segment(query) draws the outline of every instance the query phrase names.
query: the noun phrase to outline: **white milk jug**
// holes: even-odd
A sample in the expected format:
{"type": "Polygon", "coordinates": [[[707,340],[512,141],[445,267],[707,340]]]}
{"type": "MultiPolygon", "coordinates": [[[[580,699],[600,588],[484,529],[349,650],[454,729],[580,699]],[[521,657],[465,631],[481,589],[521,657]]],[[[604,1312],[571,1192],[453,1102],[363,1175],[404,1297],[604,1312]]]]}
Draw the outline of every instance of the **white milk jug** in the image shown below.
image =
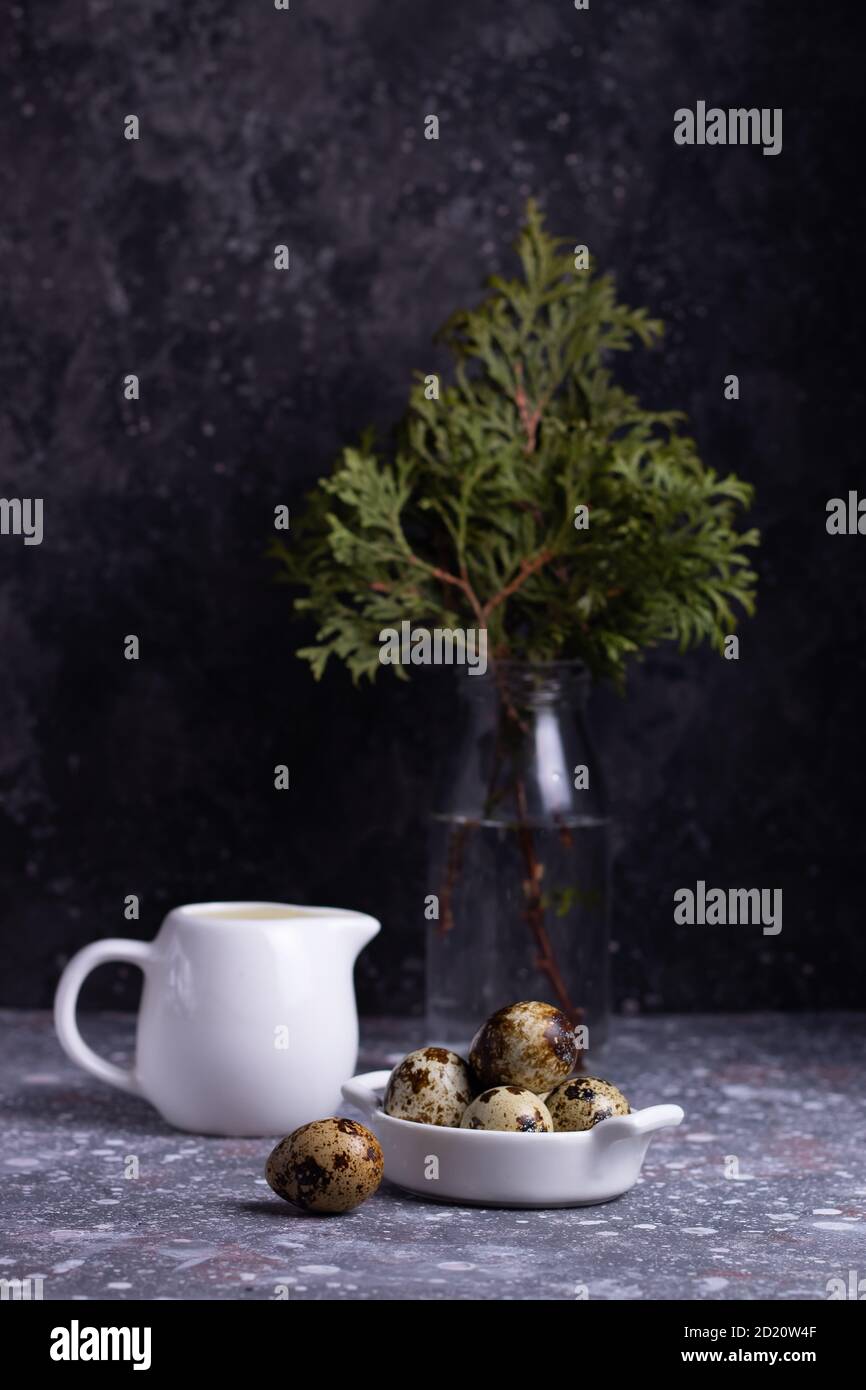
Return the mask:
{"type": "Polygon", "coordinates": [[[286,1135],[300,1124],[332,1115],[340,1100],[340,1086],[356,1069],[358,1025],[353,979],[354,959],[381,928],[375,918],[356,912],[260,902],[216,902],[181,906],[168,913],[153,943],[121,939],[98,940],[77,953],[65,967],[55,997],[55,1027],[67,1056],[101,1080],[149,1100],[172,1126],[197,1133],[240,1136],[286,1135]],[[87,974],[100,963],[122,960],[140,967],[144,975],[134,1066],[126,1070],[98,1056],[80,1036],[75,1015],[78,992],[87,974]]]}

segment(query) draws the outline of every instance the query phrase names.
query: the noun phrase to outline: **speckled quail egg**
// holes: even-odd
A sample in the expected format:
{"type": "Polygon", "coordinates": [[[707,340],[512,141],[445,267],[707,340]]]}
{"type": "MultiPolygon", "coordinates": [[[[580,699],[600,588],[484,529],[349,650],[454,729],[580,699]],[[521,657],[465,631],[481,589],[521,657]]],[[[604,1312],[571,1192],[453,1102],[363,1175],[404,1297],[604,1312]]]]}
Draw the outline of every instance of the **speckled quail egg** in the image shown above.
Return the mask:
{"type": "Polygon", "coordinates": [[[521,1087],[508,1085],[494,1087],[484,1091],[466,1108],[461,1121],[461,1128],[526,1132],[552,1132],[554,1127],[547,1107],[534,1093],[521,1087]]]}
{"type": "Polygon", "coordinates": [[[276,1194],[304,1210],[320,1213],[338,1213],[350,1211],[377,1190],[384,1172],[384,1161],[381,1148],[375,1136],[361,1124],[346,1118],[328,1118],[303,1125],[278,1143],[268,1158],[265,1171],[266,1180],[276,1194]]]}
{"type": "Polygon", "coordinates": [[[577,1131],[590,1129],[600,1122],[613,1116],[630,1114],[630,1106],[628,1100],[616,1086],[601,1079],[590,1077],[577,1077],[563,1082],[548,1095],[547,1103],[556,1131],[577,1131]]]}
{"type": "Polygon", "coordinates": [[[463,1113],[472,1098],[473,1091],[468,1064],[457,1054],[441,1047],[426,1047],[412,1052],[395,1067],[389,1079],[382,1106],[387,1114],[404,1120],[441,1126],[459,1127],[463,1113]]]}
{"type": "Polygon", "coordinates": [[[500,1009],[485,1022],[473,1038],[470,1051],[470,1064],[480,1086],[515,1085],[539,1093],[555,1087],[573,1071],[577,1063],[579,1052],[574,1029],[563,1012],[544,1002],[519,1002],[500,1009]]]}

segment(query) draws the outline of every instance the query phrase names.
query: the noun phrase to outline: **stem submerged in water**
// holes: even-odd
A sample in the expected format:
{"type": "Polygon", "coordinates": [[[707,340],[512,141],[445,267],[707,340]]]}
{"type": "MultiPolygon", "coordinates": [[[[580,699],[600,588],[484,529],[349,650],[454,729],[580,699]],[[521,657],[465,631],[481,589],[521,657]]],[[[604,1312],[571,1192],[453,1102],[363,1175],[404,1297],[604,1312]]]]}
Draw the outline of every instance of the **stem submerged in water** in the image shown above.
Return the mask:
{"type": "MultiPolygon", "coordinates": [[[[535,948],[534,966],[548,983],[555,1003],[575,1026],[583,1020],[584,1010],[573,1002],[545,924],[545,906],[543,894],[545,867],[539,858],[527,803],[526,785],[521,773],[519,751],[522,740],[528,736],[528,729],[515,706],[500,668],[494,667],[499,700],[496,737],[483,818],[491,818],[509,802],[514,803],[513,825],[523,865],[523,915],[535,948]]],[[[456,888],[461,876],[467,838],[478,823],[465,820],[451,831],[448,840],[444,882],[440,891],[440,918],[437,930],[442,937],[455,929],[453,906],[456,888]]]]}
{"type": "Polygon", "coordinates": [[[526,872],[524,883],[525,917],[537,947],[536,968],[547,978],[556,997],[556,1003],[574,1025],[583,1018],[583,1009],[574,1006],[556,959],[554,950],[544,922],[545,911],[542,896],[544,865],[538,860],[533,833],[527,817],[525,786],[518,774],[515,783],[515,794],[517,805],[517,836],[526,872]]]}
{"type": "Polygon", "coordinates": [[[440,917],[437,930],[440,935],[444,935],[454,929],[453,900],[455,886],[462,869],[465,844],[470,832],[474,827],[471,822],[464,822],[451,832],[448,839],[445,882],[440,893],[440,917]]]}

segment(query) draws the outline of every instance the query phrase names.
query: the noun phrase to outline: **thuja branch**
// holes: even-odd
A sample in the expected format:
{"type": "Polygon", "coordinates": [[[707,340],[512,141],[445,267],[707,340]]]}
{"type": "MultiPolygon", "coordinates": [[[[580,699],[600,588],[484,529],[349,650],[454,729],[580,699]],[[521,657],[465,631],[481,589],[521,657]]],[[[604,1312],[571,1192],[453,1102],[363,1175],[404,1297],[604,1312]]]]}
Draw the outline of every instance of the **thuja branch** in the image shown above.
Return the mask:
{"type": "Polygon", "coordinates": [[[553,558],[554,551],[547,549],[534,557],[523,561],[517,575],[486,603],[481,611],[482,626],[486,626],[490,615],[496,608],[507,600],[512,594],[516,593],[531,576],[537,572],[553,558]]]}
{"type": "Polygon", "coordinates": [[[410,563],[422,568],[433,578],[443,583],[457,588],[464,593],[477,619],[480,628],[486,627],[486,623],[483,616],[483,609],[467,577],[460,577],[452,574],[438,566],[429,564],[410,551],[410,563]]]}
{"type": "Polygon", "coordinates": [[[273,540],[270,549],[299,593],[295,606],[316,624],[316,638],[302,651],[318,678],[332,655],[345,663],[355,678],[379,674],[377,633],[424,609],[435,626],[450,626],[456,607],[483,629],[492,619],[496,651],[528,660],[581,659],[595,676],[623,682],[630,657],[670,639],[684,649],[706,642],[723,651],[726,636],[754,609],[756,578],[748,559],[759,535],[739,528],[740,513],[751,505],[752,489],[735,475],[721,476],[703,464],[676,411],[648,411],[615,382],[615,354],[658,341],[662,325],[618,300],[612,279],[591,269],[577,271],[563,239],[548,235],[537,207],[530,203],[517,246],[519,265],[515,279],[494,278],[479,305],[452,316],[441,337],[456,358],[453,375],[433,399],[425,394],[424,377],[417,378],[390,459],[379,456],[369,435],[343,454],[313,493],[291,541],[273,540]],[[578,542],[567,514],[570,499],[586,505],[592,524],[578,542]]]}
{"type": "Polygon", "coordinates": [[[514,399],[517,406],[520,419],[526,438],[523,448],[524,453],[528,455],[535,451],[537,439],[537,432],[549,397],[544,397],[531,407],[523,385],[524,379],[523,362],[517,361],[514,368],[515,375],[517,382],[514,399]]]}

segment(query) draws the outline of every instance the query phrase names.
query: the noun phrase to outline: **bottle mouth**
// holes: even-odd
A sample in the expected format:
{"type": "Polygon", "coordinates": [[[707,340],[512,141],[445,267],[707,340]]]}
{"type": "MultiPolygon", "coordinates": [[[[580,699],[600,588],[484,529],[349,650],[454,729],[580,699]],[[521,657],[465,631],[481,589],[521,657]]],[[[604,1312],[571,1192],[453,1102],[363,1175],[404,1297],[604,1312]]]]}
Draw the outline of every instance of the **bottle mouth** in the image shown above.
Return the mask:
{"type": "Polygon", "coordinates": [[[579,658],[561,658],[533,660],[509,657],[494,659],[491,664],[501,669],[530,670],[546,671],[551,670],[559,670],[578,673],[588,673],[588,666],[579,658]]]}
{"type": "Polygon", "coordinates": [[[502,697],[524,704],[546,704],[568,695],[583,697],[588,692],[590,684],[590,670],[580,659],[530,661],[506,658],[491,661],[485,674],[470,681],[460,680],[460,690],[465,695],[471,695],[473,689],[489,698],[491,690],[497,690],[502,697]]]}

